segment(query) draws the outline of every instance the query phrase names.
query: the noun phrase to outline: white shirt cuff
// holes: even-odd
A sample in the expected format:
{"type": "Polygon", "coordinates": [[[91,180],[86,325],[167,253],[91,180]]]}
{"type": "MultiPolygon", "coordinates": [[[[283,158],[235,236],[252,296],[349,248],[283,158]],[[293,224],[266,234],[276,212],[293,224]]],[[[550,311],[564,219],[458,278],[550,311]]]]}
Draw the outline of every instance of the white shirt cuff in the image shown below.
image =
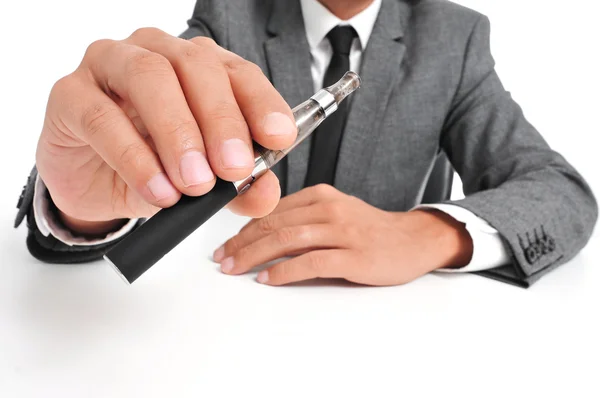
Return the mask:
{"type": "Polygon", "coordinates": [[[486,270],[505,265],[510,263],[510,257],[499,232],[488,223],[468,210],[458,206],[447,204],[431,204],[417,206],[412,210],[427,208],[439,210],[449,215],[458,221],[464,223],[473,241],[473,253],[472,258],[469,264],[461,268],[453,269],[440,269],[436,272],[472,272],[486,270]]]}
{"type": "Polygon", "coordinates": [[[51,235],[60,241],[70,246],[78,245],[79,246],[92,246],[111,242],[122,237],[131,231],[135,226],[138,220],[134,219],[129,220],[122,228],[116,231],[109,233],[104,238],[91,239],[75,236],[68,230],[57,222],[49,209],[49,203],[46,195],[47,189],[44,183],[38,175],[35,184],[33,206],[35,221],[40,232],[46,237],[51,235]]]}

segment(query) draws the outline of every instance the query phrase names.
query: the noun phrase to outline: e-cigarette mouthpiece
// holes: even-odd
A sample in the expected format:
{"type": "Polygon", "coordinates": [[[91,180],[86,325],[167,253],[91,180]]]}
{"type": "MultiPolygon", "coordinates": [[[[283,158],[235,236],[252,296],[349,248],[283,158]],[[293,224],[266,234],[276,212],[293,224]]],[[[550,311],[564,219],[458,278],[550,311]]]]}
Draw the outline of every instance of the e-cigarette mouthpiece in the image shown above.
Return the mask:
{"type": "Polygon", "coordinates": [[[336,83],[329,87],[325,88],[325,90],[332,94],[334,98],[336,103],[339,104],[351,94],[360,87],[361,83],[361,79],[358,74],[353,72],[349,71],[336,83]]]}

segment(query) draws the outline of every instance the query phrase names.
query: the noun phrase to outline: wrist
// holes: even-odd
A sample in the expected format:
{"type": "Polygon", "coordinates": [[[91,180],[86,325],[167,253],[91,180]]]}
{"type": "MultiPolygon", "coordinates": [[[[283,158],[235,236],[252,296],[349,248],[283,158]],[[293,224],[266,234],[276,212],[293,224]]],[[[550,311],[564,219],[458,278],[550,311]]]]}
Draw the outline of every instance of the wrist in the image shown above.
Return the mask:
{"type": "Polygon", "coordinates": [[[68,231],[77,236],[87,239],[103,239],[110,233],[118,231],[128,223],[129,219],[96,220],[96,221],[85,220],[72,216],[61,210],[55,196],[50,193],[50,190],[43,179],[41,178],[41,174],[38,174],[39,186],[36,185],[37,194],[43,195],[43,201],[46,205],[40,207],[41,212],[68,231]]]}
{"type": "Polygon", "coordinates": [[[81,220],[70,216],[58,209],[57,212],[59,220],[67,229],[76,234],[88,238],[100,238],[105,236],[109,233],[116,231],[123,227],[129,220],[124,219],[120,219],[104,221],[91,221],[81,220]]]}
{"type": "Polygon", "coordinates": [[[432,244],[432,249],[436,254],[436,269],[449,268],[460,268],[469,264],[473,255],[473,242],[470,234],[466,228],[465,224],[459,221],[442,211],[435,209],[419,209],[411,213],[418,213],[422,217],[427,226],[427,236],[432,244]]]}

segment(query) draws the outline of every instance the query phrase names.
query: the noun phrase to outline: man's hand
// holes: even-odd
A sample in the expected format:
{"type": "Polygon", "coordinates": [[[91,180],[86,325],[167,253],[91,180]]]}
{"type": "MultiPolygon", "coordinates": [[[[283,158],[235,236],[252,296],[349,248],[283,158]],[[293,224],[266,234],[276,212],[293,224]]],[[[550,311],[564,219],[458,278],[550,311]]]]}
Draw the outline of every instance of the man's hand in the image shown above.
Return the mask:
{"type": "Polygon", "coordinates": [[[288,256],[297,256],[281,262],[259,273],[257,281],[271,285],[281,285],[316,278],[342,278],[357,283],[369,285],[396,285],[406,283],[434,270],[449,267],[460,267],[468,264],[472,255],[472,240],[464,225],[441,211],[413,211],[405,213],[393,213],[380,210],[354,197],[346,195],[327,185],[318,185],[301,191],[281,200],[274,212],[266,217],[252,221],[214,253],[214,260],[221,263],[221,268],[224,273],[235,275],[244,273],[259,265],[288,256]]]}
{"type": "MultiPolygon", "coordinates": [[[[146,217],[177,202],[182,194],[197,196],[207,193],[215,184],[215,176],[232,182],[248,176],[254,165],[252,139],[270,149],[282,149],[294,143],[296,130],[291,109],[257,66],[220,47],[212,39],[196,38],[189,41],[170,36],[160,30],[147,28],[139,30],[123,41],[101,40],[90,45],[78,69],[57,82],[51,91],[43,129],[38,146],[36,160],[38,170],[66,224],[83,233],[100,233],[118,225],[117,219],[146,217]]],[[[255,184],[252,190],[232,203],[232,208],[242,214],[258,218],[269,213],[277,204],[280,194],[278,181],[271,172],[255,184]]]]}

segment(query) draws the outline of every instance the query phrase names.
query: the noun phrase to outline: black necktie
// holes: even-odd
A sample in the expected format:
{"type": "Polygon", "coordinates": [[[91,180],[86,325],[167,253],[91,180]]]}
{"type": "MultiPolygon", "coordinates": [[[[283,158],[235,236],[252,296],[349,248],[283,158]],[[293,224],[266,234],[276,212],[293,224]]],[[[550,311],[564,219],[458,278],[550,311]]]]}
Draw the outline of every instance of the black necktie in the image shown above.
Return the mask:
{"type": "MultiPolygon", "coordinates": [[[[347,116],[348,102],[344,101],[336,112],[322,123],[315,132],[312,138],[308,170],[304,186],[312,186],[320,183],[333,184],[342,136],[347,116]]],[[[333,57],[324,77],[323,87],[327,87],[337,82],[350,68],[350,61],[349,57],[352,43],[357,34],[353,27],[347,26],[338,26],[330,31],[327,36],[333,49],[333,57]]]]}

